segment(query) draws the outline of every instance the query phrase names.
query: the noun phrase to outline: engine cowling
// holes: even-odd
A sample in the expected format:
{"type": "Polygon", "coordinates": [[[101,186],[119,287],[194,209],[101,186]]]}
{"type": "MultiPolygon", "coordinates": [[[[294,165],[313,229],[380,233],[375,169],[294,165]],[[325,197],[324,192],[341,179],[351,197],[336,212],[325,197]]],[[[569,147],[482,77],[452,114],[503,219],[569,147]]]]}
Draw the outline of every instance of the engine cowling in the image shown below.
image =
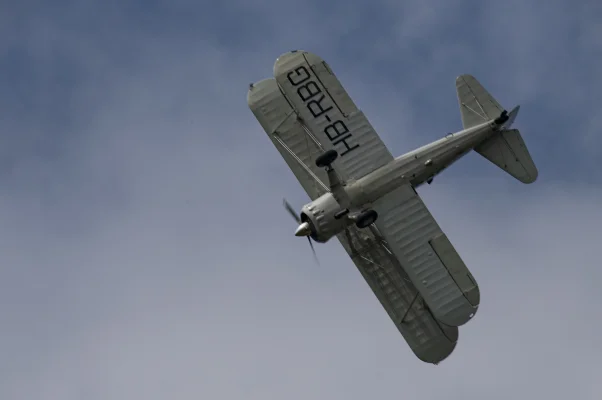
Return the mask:
{"type": "Polygon", "coordinates": [[[311,229],[310,237],[317,242],[324,243],[347,227],[352,222],[347,218],[335,218],[335,215],[341,211],[341,207],[334,198],[331,193],[327,193],[312,202],[305,205],[301,210],[300,214],[302,222],[308,222],[311,229]]]}

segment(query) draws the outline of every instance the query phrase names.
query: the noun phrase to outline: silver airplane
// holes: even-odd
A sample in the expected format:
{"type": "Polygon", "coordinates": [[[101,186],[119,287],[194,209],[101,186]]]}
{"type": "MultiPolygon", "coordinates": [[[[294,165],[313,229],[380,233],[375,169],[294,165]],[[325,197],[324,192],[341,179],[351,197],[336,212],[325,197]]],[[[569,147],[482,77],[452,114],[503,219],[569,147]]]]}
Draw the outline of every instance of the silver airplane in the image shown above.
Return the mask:
{"type": "Polygon", "coordinates": [[[519,131],[511,128],[519,110],[518,106],[508,112],[469,74],[455,79],[463,129],[401,156],[394,158],[362,112],[358,109],[326,62],[317,55],[303,51],[292,51],[282,55],[274,62],[273,77],[250,85],[247,97],[249,107],[311,199],[298,213],[285,201],[285,206],[298,225],[294,235],[307,238],[313,251],[312,240],[323,244],[336,236],[416,356],[424,362],[438,364],[452,353],[458,341],[458,328],[474,318],[480,302],[480,292],[476,281],[417,193],[416,188],[425,182],[430,184],[434,177],[470,151],[475,151],[523,183],[533,183],[539,175],[519,131]]]}

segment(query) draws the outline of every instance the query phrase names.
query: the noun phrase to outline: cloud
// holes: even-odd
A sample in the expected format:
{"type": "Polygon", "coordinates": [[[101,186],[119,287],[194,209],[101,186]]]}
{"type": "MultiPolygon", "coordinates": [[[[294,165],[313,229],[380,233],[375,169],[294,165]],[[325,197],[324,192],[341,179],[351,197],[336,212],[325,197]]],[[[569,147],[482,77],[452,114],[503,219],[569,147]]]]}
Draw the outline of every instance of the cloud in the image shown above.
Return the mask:
{"type": "Polygon", "coordinates": [[[595,148],[595,106],[601,82],[594,72],[600,63],[594,3],[568,8],[565,2],[551,2],[544,15],[534,2],[472,5],[467,2],[349,3],[344,7],[282,2],[276,6],[268,0],[257,3],[229,2],[227,7],[183,1],[142,5],[135,2],[63,3],[35,8],[14,4],[0,19],[2,59],[1,125],[1,196],[0,309],[1,327],[0,398],[210,398],[323,397],[348,399],[390,395],[425,398],[503,398],[524,396],[598,398],[597,338],[600,271],[596,254],[598,217],[602,196],[595,148]],[[247,84],[270,75],[274,58],[296,47],[322,54],[396,155],[460,128],[453,78],[464,71],[474,73],[505,105],[524,104],[518,123],[540,170],[540,180],[530,187],[520,184],[477,155],[469,155],[420,192],[482,287],[483,301],[478,316],[461,331],[457,351],[437,368],[417,361],[337,242],[317,247],[322,266],[315,266],[307,245],[290,234],[294,227],[279,203],[284,195],[299,208],[307,198],[245,105],[247,84]]]}

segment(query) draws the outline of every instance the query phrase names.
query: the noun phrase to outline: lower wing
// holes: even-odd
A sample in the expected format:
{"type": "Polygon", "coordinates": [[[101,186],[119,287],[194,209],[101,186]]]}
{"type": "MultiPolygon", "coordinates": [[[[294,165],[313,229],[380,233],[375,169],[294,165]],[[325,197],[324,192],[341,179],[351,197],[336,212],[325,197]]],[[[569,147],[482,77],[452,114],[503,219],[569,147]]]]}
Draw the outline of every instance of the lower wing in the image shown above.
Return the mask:
{"type": "Polygon", "coordinates": [[[364,229],[360,230],[352,226],[337,235],[339,240],[374,293],[416,356],[424,362],[437,364],[449,356],[455,348],[458,338],[458,328],[444,325],[435,319],[419,293],[385,242],[375,229],[364,229]]]}
{"type": "Polygon", "coordinates": [[[469,321],[476,313],[480,300],[480,291],[474,278],[415,190],[411,185],[405,185],[375,201],[373,206],[379,216],[375,224],[393,253],[437,320],[449,326],[460,326],[469,321]]]}

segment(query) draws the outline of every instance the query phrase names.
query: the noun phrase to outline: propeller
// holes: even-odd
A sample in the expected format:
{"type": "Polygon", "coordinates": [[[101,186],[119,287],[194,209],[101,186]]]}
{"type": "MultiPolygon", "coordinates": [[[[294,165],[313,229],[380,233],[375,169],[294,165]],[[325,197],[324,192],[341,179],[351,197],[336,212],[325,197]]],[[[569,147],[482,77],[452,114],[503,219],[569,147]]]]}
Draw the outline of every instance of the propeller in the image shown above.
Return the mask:
{"type": "Polygon", "coordinates": [[[285,208],[292,217],[299,225],[295,232],[295,236],[306,236],[313,254],[314,259],[319,266],[319,261],[316,254],[311,237],[310,236],[311,232],[311,228],[308,222],[302,222],[301,218],[287,200],[283,198],[283,204],[285,208]]]}
{"type": "Polygon", "coordinates": [[[285,208],[296,222],[299,224],[301,224],[301,218],[299,217],[294,209],[286,199],[283,199],[283,204],[285,208]]]}

